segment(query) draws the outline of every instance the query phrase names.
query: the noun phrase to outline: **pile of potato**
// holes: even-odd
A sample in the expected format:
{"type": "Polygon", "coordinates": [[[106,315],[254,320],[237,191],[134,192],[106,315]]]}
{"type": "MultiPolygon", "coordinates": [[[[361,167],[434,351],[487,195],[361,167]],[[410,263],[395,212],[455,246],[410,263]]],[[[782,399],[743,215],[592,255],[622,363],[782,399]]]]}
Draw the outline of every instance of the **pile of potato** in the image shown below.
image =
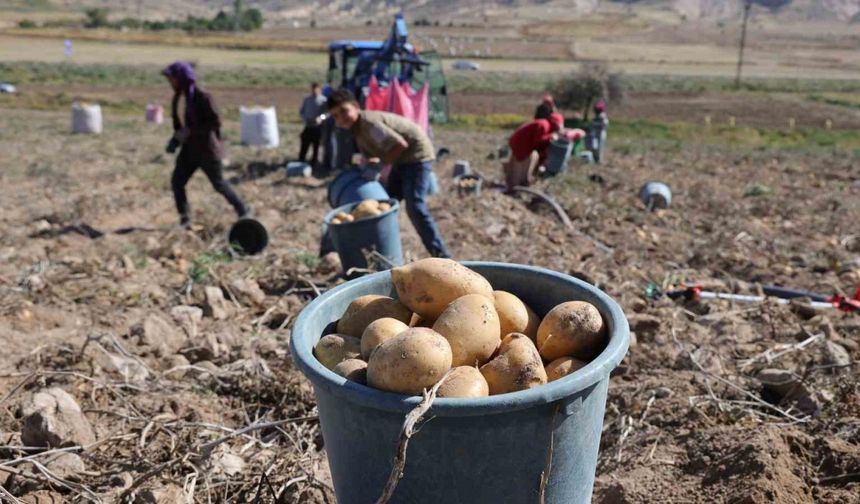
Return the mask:
{"type": "Polygon", "coordinates": [[[392,269],[390,273],[399,299],[378,295],[365,295],[353,300],[337,324],[336,333],[323,336],[313,351],[322,364],[347,379],[386,391],[417,396],[438,382],[447,372],[452,371],[438,390],[438,397],[479,397],[529,389],[566,376],[578,370],[601,352],[605,345],[606,327],[598,310],[587,302],[573,301],[558,304],[541,320],[532,309],[511,293],[494,290],[485,278],[453,260],[430,258],[392,269]]]}
{"type": "Polygon", "coordinates": [[[479,181],[478,179],[470,177],[461,177],[458,181],[458,187],[465,190],[469,190],[474,189],[477,185],[479,181]]]}
{"type": "Polygon", "coordinates": [[[368,199],[361,201],[350,213],[342,212],[338,212],[330,223],[335,225],[360,220],[369,217],[380,215],[390,209],[391,205],[386,201],[379,201],[372,199],[368,199]]]}

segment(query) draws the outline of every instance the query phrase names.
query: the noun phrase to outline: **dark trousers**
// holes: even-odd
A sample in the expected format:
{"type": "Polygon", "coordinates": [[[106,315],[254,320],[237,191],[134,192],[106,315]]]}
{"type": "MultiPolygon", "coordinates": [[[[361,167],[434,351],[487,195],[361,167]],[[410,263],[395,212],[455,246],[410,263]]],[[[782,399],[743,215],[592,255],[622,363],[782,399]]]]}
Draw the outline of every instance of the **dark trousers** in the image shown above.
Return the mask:
{"type": "Polygon", "coordinates": [[[396,166],[392,169],[388,182],[388,191],[390,196],[398,200],[405,200],[407,214],[420,237],[427,251],[434,257],[450,257],[434,221],[428,210],[425,199],[430,185],[430,177],[432,173],[432,162],[427,162],[396,166]]]}
{"type": "Polygon", "coordinates": [[[223,165],[221,160],[200,161],[180,152],[176,164],[171,180],[171,184],[177,209],[183,223],[190,220],[190,210],[185,189],[187,183],[196,171],[198,167],[202,169],[210,181],[215,191],[224,196],[240,217],[247,212],[247,207],[223,177],[223,165]]]}
{"type": "Polygon", "coordinates": [[[312,157],[311,164],[317,164],[321,135],[321,128],[318,126],[314,126],[306,125],[302,131],[300,137],[300,145],[299,160],[305,162],[307,153],[309,147],[312,146],[312,157]]]}

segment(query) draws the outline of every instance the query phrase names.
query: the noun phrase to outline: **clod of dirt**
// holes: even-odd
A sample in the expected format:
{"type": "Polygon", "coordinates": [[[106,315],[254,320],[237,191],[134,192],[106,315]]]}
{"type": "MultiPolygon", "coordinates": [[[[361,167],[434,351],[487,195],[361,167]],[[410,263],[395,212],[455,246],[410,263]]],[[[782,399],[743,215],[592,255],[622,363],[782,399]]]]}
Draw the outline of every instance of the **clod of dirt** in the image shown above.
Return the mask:
{"type": "Polygon", "coordinates": [[[149,376],[149,372],[146,367],[140,361],[130,357],[111,353],[106,353],[103,358],[109,362],[109,367],[120,373],[126,381],[132,383],[145,381],[149,376]]]}
{"type": "Polygon", "coordinates": [[[47,285],[44,277],[38,274],[33,274],[28,276],[25,280],[25,284],[31,292],[38,292],[44,289],[47,285]]]}
{"type": "Polygon", "coordinates": [[[109,485],[115,489],[123,490],[131,486],[133,482],[133,478],[131,474],[127,472],[122,472],[111,477],[109,481],[109,485]]]}
{"type": "Polygon", "coordinates": [[[178,323],[185,331],[189,338],[195,338],[197,333],[197,328],[202,320],[203,314],[203,310],[200,308],[195,306],[179,305],[172,308],[171,307],[170,314],[174,321],[178,323]]]}
{"type": "Polygon", "coordinates": [[[233,476],[241,473],[245,467],[245,463],[242,457],[229,452],[225,452],[218,455],[214,458],[214,467],[216,471],[219,471],[228,476],[233,476]]]}
{"type": "Polygon", "coordinates": [[[55,492],[44,490],[31,493],[24,496],[20,499],[22,503],[27,504],[64,504],[65,500],[61,494],[55,492]]]}
{"type": "Polygon", "coordinates": [[[25,399],[21,406],[21,412],[23,417],[21,437],[23,443],[27,446],[42,447],[59,447],[71,445],[87,446],[95,441],[95,435],[89,420],[85,417],[76,401],[67,393],[63,390],[58,388],[48,388],[35,393],[25,399]]]}
{"type": "Polygon", "coordinates": [[[765,390],[774,394],[779,400],[796,394],[803,386],[798,377],[791,372],[786,370],[770,368],[765,368],[758,373],[757,378],[765,390]]]}
{"type": "Polygon", "coordinates": [[[76,479],[85,469],[85,465],[83,459],[75,453],[70,453],[66,452],[57,454],[44,461],[45,466],[53,473],[62,478],[67,479],[76,479]]]}
{"type": "Polygon", "coordinates": [[[204,289],[204,305],[203,310],[205,315],[216,320],[223,320],[228,318],[231,310],[230,306],[224,297],[223,292],[220,287],[212,286],[206,286],[204,289]]]}
{"type": "Polygon", "coordinates": [[[248,279],[235,279],[230,284],[231,292],[237,297],[237,301],[241,304],[250,307],[263,305],[265,301],[266,296],[264,292],[260,287],[256,281],[248,279]]]}
{"type": "Polygon", "coordinates": [[[156,355],[165,356],[175,353],[185,344],[186,337],[162,317],[156,314],[149,314],[141,321],[133,326],[130,331],[131,335],[139,338],[139,343],[151,347],[156,355]]]}
{"type": "Polygon", "coordinates": [[[630,327],[630,330],[636,333],[639,340],[646,342],[650,342],[654,341],[655,335],[659,332],[661,325],[661,321],[659,317],[648,314],[633,314],[628,319],[630,327]]]}
{"type": "Polygon", "coordinates": [[[168,357],[164,365],[165,376],[177,380],[183,378],[189,370],[190,362],[186,357],[180,354],[175,354],[168,357]]]}
{"type": "Polygon", "coordinates": [[[847,371],[852,362],[851,358],[847,350],[842,346],[834,341],[826,340],[825,343],[825,359],[827,364],[833,366],[833,371],[838,372],[847,371]]]}
{"type": "Polygon", "coordinates": [[[167,485],[145,489],[138,493],[133,500],[133,504],[173,504],[186,502],[186,496],[182,488],[172,483],[167,485]]]}
{"type": "Polygon", "coordinates": [[[757,376],[764,389],[763,398],[774,403],[787,402],[792,403],[794,407],[806,413],[811,414],[819,411],[819,405],[817,400],[809,389],[801,382],[797,376],[786,370],[767,368],[760,371],[757,376]]]}
{"type": "Polygon", "coordinates": [[[321,257],[316,272],[322,275],[326,275],[341,271],[342,265],[339,255],[335,252],[330,252],[321,257]]]}

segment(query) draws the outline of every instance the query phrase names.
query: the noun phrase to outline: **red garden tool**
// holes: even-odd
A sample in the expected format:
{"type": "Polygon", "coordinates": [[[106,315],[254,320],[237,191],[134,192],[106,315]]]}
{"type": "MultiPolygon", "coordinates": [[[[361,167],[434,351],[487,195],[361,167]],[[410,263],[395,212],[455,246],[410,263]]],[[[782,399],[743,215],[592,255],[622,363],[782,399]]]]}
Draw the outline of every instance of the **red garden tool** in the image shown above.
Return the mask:
{"type": "Polygon", "coordinates": [[[649,285],[646,294],[649,298],[658,299],[664,296],[674,299],[719,299],[742,303],[753,303],[762,302],[770,298],[781,304],[789,304],[792,299],[803,298],[809,298],[811,307],[820,309],[833,308],[848,312],[860,312],[860,284],[852,298],[836,294],[831,296],[800,290],[792,289],[779,286],[763,286],[764,296],[715,292],[703,290],[701,285],[696,284],[691,286],[683,286],[678,289],[662,292],[655,285],[649,285]]]}

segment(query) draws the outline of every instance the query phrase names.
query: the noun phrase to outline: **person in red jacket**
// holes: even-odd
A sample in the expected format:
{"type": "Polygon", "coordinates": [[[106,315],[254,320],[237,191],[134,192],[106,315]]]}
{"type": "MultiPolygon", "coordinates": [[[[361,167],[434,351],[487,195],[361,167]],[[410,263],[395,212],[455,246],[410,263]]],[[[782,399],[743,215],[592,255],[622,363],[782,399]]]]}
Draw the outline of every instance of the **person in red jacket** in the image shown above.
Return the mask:
{"type": "Polygon", "coordinates": [[[548,119],[535,119],[520,126],[511,137],[508,142],[511,152],[510,158],[503,166],[507,191],[509,192],[516,186],[528,186],[532,179],[534,171],[544,162],[550,142],[558,137],[558,133],[563,127],[563,116],[558,113],[551,113],[548,119]]]}

